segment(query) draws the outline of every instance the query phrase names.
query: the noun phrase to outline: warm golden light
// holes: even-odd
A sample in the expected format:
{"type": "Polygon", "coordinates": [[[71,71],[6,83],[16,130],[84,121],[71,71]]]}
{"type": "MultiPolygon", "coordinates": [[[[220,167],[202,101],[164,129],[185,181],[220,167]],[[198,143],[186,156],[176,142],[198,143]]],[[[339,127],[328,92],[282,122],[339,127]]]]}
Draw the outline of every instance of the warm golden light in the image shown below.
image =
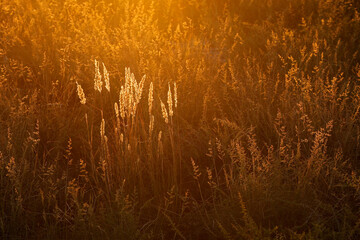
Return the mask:
{"type": "Polygon", "coordinates": [[[100,0],[1,0],[0,5],[0,239],[360,239],[360,56],[360,2],[355,0],[100,0]]]}

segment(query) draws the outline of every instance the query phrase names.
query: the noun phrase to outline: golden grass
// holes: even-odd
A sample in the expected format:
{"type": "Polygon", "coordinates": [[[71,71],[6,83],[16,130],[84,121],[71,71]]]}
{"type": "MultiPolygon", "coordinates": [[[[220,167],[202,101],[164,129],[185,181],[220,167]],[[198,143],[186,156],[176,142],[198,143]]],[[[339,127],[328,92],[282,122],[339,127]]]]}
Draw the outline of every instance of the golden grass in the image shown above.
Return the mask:
{"type": "Polygon", "coordinates": [[[360,141],[359,115],[360,111],[360,59],[358,50],[360,35],[360,5],[356,0],[273,1],[269,0],[241,1],[181,1],[108,0],[98,1],[3,0],[0,9],[0,238],[73,239],[306,239],[358,239],[360,234],[360,175],[359,171],[360,141]]]}

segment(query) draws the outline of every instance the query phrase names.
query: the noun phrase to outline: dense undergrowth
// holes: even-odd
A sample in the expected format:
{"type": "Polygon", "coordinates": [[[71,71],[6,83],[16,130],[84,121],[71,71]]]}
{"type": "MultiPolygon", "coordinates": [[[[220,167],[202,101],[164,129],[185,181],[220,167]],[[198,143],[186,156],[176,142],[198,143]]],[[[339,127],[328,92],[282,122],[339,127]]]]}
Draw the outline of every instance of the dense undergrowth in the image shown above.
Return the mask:
{"type": "Polygon", "coordinates": [[[256,0],[252,1],[118,0],[2,0],[0,6],[0,238],[73,239],[358,239],[360,235],[360,124],[360,3],[354,0],[256,0]]]}

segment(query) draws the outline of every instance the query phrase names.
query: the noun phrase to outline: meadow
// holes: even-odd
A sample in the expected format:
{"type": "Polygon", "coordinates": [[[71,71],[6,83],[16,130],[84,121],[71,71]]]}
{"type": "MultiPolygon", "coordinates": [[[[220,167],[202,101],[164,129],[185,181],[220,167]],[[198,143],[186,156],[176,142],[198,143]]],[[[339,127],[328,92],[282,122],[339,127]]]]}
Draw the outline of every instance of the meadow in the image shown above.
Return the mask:
{"type": "Polygon", "coordinates": [[[298,239],[360,239],[360,2],[356,0],[123,0],[0,0],[0,239],[298,239]]]}

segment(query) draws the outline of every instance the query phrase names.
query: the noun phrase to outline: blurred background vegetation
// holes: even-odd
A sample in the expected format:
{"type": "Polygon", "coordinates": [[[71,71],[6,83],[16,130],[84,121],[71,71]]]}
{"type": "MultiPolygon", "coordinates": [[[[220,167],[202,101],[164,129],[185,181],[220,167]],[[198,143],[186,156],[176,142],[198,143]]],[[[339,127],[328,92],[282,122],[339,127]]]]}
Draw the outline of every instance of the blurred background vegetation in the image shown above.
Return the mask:
{"type": "Polygon", "coordinates": [[[0,237],[6,239],[20,238],[55,239],[98,239],[358,239],[360,235],[360,124],[360,2],[353,0],[223,0],[101,0],[1,0],[0,9],[0,237]],[[145,75],[144,88],[135,115],[122,117],[114,111],[114,103],[119,103],[119,93],[126,80],[124,68],[129,67],[138,81],[145,75]],[[95,59],[103,63],[110,75],[111,90],[99,92],[94,89],[95,59]],[[161,100],[170,114],[169,91],[174,98],[176,86],[178,103],[168,123],[164,121],[161,100]],[[148,111],[149,83],[153,84],[153,109],[148,111]],[[77,82],[86,95],[86,104],[81,104],[77,91],[77,82]],[[154,127],[149,129],[153,115],[154,127]]]}

